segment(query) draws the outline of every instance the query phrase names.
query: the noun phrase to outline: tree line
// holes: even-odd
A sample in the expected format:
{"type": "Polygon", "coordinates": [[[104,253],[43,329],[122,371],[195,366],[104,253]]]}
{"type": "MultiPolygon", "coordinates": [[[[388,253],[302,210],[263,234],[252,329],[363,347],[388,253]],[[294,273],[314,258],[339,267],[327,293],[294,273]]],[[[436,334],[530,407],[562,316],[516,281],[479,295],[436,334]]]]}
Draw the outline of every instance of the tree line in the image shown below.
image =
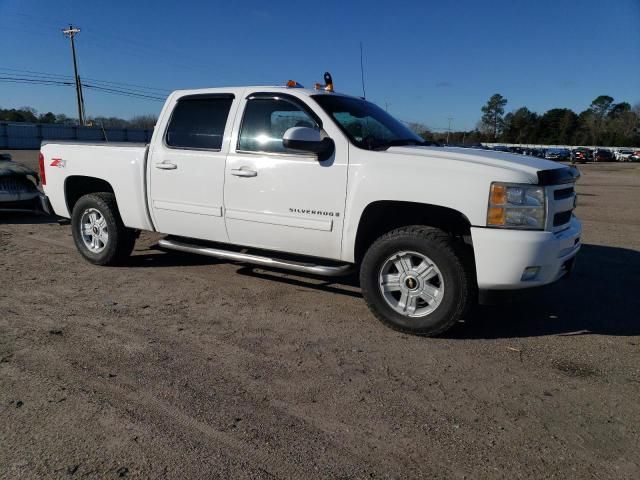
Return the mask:
{"type": "MultiPolygon", "coordinates": [[[[613,97],[606,95],[600,95],[592,101],[588,108],[579,113],[567,108],[553,108],[540,115],[524,106],[505,114],[505,108],[508,102],[501,94],[495,93],[481,109],[482,116],[475,129],[468,131],[442,132],[434,132],[421,123],[409,123],[410,127],[425,139],[442,143],[470,145],[486,142],[529,144],[566,145],[631,146],[640,146],[640,102],[633,107],[627,102],[616,103],[613,97]]],[[[51,112],[40,114],[29,106],[16,109],[0,109],[0,121],[72,125],[77,125],[77,119],[61,114],[55,114],[51,112]]],[[[86,124],[106,128],[138,128],[153,129],[158,118],[153,115],[139,115],[128,120],[116,117],[88,117],[86,124]]]]}
{"type": "MultiPolygon", "coordinates": [[[[76,118],[69,117],[64,114],[55,114],[51,112],[40,114],[34,109],[30,107],[23,107],[16,109],[4,109],[0,108],[0,122],[4,121],[9,122],[22,122],[67,125],[77,125],[78,122],[76,118]]],[[[156,123],[157,117],[153,115],[138,115],[128,120],[116,117],[104,117],[100,116],[92,117],[88,117],[86,122],[88,126],[95,126],[105,128],[130,128],[153,129],[156,123]]]]}
{"type": "Polygon", "coordinates": [[[628,102],[616,103],[613,97],[606,95],[600,95],[592,101],[588,108],[579,113],[567,108],[553,108],[540,115],[524,106],[505,114],[505,107],[509,101],[498,93],[493,95],[481,109],[482,116],[475,129],[470,131],[442,132],[434,133],[419,123],[409,125],[426,139],[443,143],[447,143],[469,145],[486,142],[526,144],[620,146],[640,146],[640,103],[632,107],[628,102]]]}

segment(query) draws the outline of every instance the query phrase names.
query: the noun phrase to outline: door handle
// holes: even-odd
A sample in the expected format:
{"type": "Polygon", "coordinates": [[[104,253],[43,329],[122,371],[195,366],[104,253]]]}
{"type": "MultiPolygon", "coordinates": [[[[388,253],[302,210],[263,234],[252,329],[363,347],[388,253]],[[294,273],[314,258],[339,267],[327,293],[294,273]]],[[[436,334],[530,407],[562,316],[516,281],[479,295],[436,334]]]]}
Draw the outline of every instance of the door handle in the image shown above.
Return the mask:
{"type": "Polygon", "coordinates": [[[253,177],[257,176],[257,171],[248,169],[244,167],[239,168],[241,169],[232,169],[231,172],[232,175],[240,177],[253,177]]]}
{"type": "Polygon", "coordinates": [[[170,170],[177,169],[177,165],[173,163],[165,162],[161,163],[155,163],[155,167],[159,169],[168,170],[170,170]]]}

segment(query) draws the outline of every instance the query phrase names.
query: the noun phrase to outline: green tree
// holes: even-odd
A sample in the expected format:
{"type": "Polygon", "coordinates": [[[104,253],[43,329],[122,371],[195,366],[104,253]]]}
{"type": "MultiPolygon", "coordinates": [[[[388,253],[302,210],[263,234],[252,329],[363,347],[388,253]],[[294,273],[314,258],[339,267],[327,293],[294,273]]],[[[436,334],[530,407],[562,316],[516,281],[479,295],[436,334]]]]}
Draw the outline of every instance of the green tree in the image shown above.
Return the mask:
{"type": "Polygon", "coordinates": [[[575,139],[573,143],[577,145],[593,145],[596,143],[595,136],[595,124],[596,120],[592,110],[585,110],[578,115],[575,139]]]}
{"type": "Polygon", "coordinates": [[[601,95],[594,99],[589,108],[593,113],[596,117],[601,119],[605,117],[609,112],[613,106],[614,99],[610,96],[606,95],[601,95]]]}
{"type": "Polygon", "coordinates": [[[501,140],[507,143],[534,143],[536,140],[539,117],[536,113],[532,112],[526,107],[521,107],[515,111],[507,114],[504,118],[504,123],[502,133],[501,140]]]}
{"type": "Polygon", "coordinates": [[[0,110],[0,120],[12,122],[37,122],[37,112],[33,109],[29,107],[22,107],[18,109],[12,109],[0,110]]]}
{"type": "Polygon", "coordinates": [[[149,114],[150,115],[144,115],[134,116],[128,123],[131,128],[153,129],[157,121],[157,116],[149,114]]]}
{"type": "Polygon", "coordinates": [[[613,97],[606,95],[601,95],[594,99],[588,109],[592,114],[590,126],[594,143],[600,145],[604,143],[607,136],[606,126],[607,127],[605,119],[609,114],[614,106],[614,101],[613,97]]]}
{"type": "Polygon", "coordinates": [[[640,143],[640,115],[633,111],[630,104],[626,102],[621,102],[613,106],[609,112],[605,123],[603,144],[625,146],[634,146],[640,143]]]}
{"type": "Polygon", "coordinates": [[[40,123],[46,123],[48,124],[57,122],[56,121],[56,115],[51,112],[47,112],[46,114],[41,114],[38,119],[39,124],[40,123]]]}
{"type": "Polygon", "coordinates": [[[631,111],[631,105],[627,102],[621,102],[613,105],[610,109],[606,115],[610,118],[615,118],[626,113],[631,111]]]}
{"type": "Polygon", "coordinates": [[[64,114],[57,114],[56,117],[56,121],[55,123],[66,125],[75,125],[77,124],[77,120],[73,118],[68,117],[64,114]]]}
{"type": "Polygon", "coordinates": [[[501,95],[496,93],[489,99],[486,105],[481,108],[483,115],[481,119],[483,128],[490,134],[494,141],[496,140],[502,128],[504,121],[503,116],[505,107],[508,101],[501,95]]]}
{"type": "Polygon", "coordinates": [[[575,133],[578,126],[578,116],[572,110],[564,108],[557,108],[547,111],[540,119],[538,142],[546,144],[559,144],[561,145],[572,144],[575,137],[575,133]]]}

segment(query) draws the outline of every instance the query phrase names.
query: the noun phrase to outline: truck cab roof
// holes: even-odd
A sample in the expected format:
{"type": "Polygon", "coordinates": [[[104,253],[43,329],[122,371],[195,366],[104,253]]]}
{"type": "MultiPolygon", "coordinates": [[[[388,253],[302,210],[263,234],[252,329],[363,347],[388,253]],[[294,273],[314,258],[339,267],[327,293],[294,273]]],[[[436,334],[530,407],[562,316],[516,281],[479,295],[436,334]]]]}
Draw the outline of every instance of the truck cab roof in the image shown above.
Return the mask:
{"type": "Polygon", "coordinates": [[[180,97],[188,95],[211,94],[216,94],[233,93],[238,95],[256,92],[269,92],[275,93],[279,92],[293,94],[297,94],[308,97],[316,95],[327,95],[360,98],[352,95],[348,95],[343,93],[327,91],[323,89],[318,89],[299,87],[291,87],[280,85],[255,85],[251,86],[239,86],[219,87],[192,89],[186,89],[176,90],[170,94],[180,97]]]}

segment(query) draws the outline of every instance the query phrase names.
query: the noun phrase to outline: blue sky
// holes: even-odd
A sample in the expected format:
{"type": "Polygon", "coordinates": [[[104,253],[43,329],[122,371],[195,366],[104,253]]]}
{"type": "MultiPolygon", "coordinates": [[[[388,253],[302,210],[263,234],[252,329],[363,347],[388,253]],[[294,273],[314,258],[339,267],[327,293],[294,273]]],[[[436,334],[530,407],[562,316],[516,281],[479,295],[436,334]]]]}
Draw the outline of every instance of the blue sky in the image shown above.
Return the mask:
{"type": "MultiPolygon", "coordinates": [[[[481,115],[480,108],[496,91],[508,98],[507,112],[524,105],[539,113],[554,107],[567,107],[581,112],[598,94],[612,95],[617,101],[640,102],[640,0],[418,1],[251,1],[152,1],[0,0],[0,77],[14,69],[67,75],[72,73],[70,46],[59,30],[70,22],[83,29],[76,39],[81,77],[167,89],[229,85],[280,84],[292,78],[310,87],[327,70],[331,71],[338,91],[361,95],[359,41],[363,41],[366,96],[402,120],[422,122],[434,129],[445,128],[451,116],[454,129],[472,129],[481,115]]],[[[0,108],[31,106],[42,112],[50,111],[75,115],[75,92],[69,87],[0,83],[0,108]]],[[[160,111],[161,103],[89,91],[85,91],[86,114],[124,117],[160,111]]]]}

